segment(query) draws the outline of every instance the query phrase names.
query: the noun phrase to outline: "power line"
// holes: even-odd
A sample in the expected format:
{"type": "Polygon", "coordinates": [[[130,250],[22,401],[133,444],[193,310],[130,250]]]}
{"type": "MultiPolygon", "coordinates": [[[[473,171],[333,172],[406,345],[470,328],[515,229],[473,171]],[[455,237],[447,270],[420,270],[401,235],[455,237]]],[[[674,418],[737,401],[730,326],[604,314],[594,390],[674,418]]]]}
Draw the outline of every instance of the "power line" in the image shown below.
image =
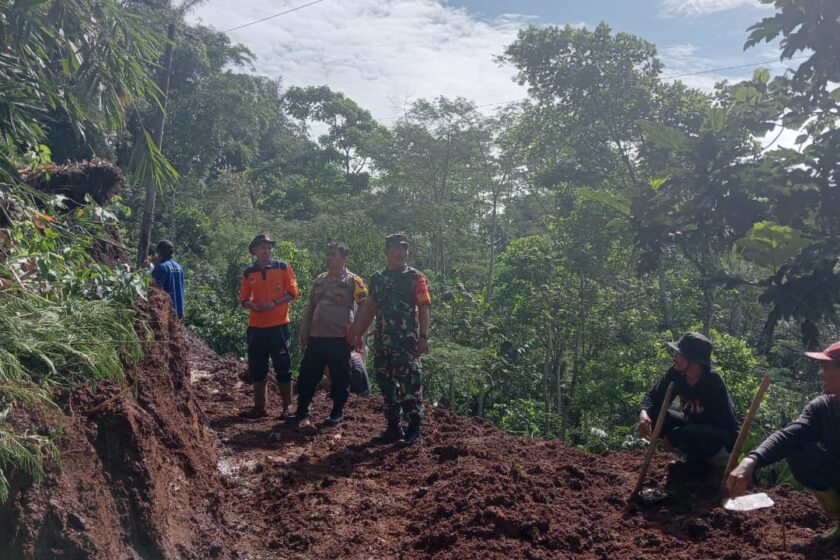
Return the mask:
{"type": "MultiPolygon", "coordinates": [[[[692,72],[660,77],[659,80],[666,80],[708,73],[759,66],[766,64],[778,64],[786,62],[781,60],[773,59],[754,63],[724,67],[719,67],[692,72]]],[[[494,106],[511,104],[521,102],[525,98],[514,100],[490,103],[475,106],[476,109],[494,106]]],[[[385,121],[397,119],[405,115],[395,115],[376,119],[380,121],[385,121]]],[[[803,56],[793,57],[787,60],[798,60],[807,58],[811,55],[801,55],[803,56]]]]}
{"type": "Polygon", "coordinates": [[[232,31],[241,29],[259,23],[288,14],[324,1],[325,0],[316,0],[276,14],[275,14],[234,27],[223,31],[224,34],[232,31]]]}
{"type": "MultiPolygon", "coordinates": [[[[680,74],[660,77],[660,79],[664,80],[696,75],[720,71],[730,70],[758,66],[765,64],[779,64],[785,61],[774,59],[770,60],[747,64],[732,66],[715,68],[680,74]]],[[[797,60],[807,58],[811,55],[801,55],[803,56],[793,57],[787,60],[797,60]]]]}

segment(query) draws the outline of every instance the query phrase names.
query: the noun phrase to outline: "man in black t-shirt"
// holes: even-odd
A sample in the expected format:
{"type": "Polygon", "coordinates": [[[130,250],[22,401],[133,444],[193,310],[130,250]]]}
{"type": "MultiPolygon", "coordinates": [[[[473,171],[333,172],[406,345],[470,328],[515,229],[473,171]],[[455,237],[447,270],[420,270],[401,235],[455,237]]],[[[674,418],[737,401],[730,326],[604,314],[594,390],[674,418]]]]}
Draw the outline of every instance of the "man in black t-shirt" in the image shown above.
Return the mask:
{"type": "Polygon", "coordinates": [[[674,352],[674,364],[648,393],[641,403],[639,430],[643,437],[649,437],[670,383],[675,382],[675,390],[672,397],[680,396],[681,411],[669,410],[664,421],[662,433],[664,444],[685,453],[690,465],[704,472],[708,466],[722,467],[726,462],[734,444],[739,428],[731,399],[723,380],[711,363],[712,343],[703,334],[689,331],[675,343],[667,343],[674,352]]]}
{"type": "Polygon", "coordinates": [[[741,496],[752,481],[755,470],[785,458],[796,480],[812,492],[835,526],[822,536],[827,540],[840,540],[840,340],[821,352],[805,352],[806,356],[820,362],[819,374],[823,385],[824,395],[816,398],[807,405],[798,419],[783,429],[772,434],[757,448],[748,454],[730,474],[726,481],[731,497],[741,496]]]}

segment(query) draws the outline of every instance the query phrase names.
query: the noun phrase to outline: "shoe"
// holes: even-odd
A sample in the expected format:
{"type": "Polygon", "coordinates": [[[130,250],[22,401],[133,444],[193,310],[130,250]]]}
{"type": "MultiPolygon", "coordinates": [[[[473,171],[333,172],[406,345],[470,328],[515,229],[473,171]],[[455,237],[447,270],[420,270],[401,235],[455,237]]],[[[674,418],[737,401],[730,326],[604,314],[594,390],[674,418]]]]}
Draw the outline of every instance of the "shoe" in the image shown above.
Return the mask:
{"type": "Polygon", "coordinates": [[[241,412],[240,416],[245,418],[252,419],[262,418],[266,416],[267,389],[267,382],[254,382],[253,387],[254,404],[251,409],[241,412]]]}
{"type": "Polygon", "coordinates": [[[293,414],[286,417],[286,424],[295,426],[299,424],[305,420],[309,418],[310,414],[309,410],[309,406],[301,407],[299,404],[297,411],[293,414]]]}
{"type": "Polygon", "coordinates": [[[811,490],[817,500],[823,508],[826,514],[834,523],[834,527],[823,534],[820,538],[825,541],[835,541],[840,540],[840,495],[833,488],[825,491],[821,491],[811,490]]]}
{"type": "Polygon", "coordinates": [[[408,447],[416,443],[421,438],[421,431],[420,427],[421,421],[419,417],[415,417],[410,419],[408,428],[403,438],[398,441],[398,445],[401,447],[408,447]]]}
{"type": "Polygon", "coordinates": [[[389,423],[388,427],[374,440],[376,443],[383,444],[392,443],[400,440],[405,436],[399,422],[396,423],[389,423]]]}
{"type": "Polygon", "coordinates": [[[343,413],[341,409],[336,410],[335,407],[328,418],[327,418],[326,422],[331,425],[336,426],[343,422],[343,413]]]}

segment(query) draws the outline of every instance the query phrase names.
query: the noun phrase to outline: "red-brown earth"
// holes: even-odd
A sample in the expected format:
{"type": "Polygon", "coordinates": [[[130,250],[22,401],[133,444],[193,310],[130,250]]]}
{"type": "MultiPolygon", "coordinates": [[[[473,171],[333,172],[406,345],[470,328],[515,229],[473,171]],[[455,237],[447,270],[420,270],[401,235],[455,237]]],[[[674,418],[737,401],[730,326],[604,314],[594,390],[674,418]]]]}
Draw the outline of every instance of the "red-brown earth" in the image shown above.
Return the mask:
{"type": "Polygon", "coordinates": [[[421,442],[409,449],[373,443],[383,426],[381,399],[351,397],[344,424],[333,428],[322,424],[330,409],[326,395],[320,393],[313,406],[313,421],[292,430],[279,418],[277,393],[270,394],[271,416],[257,421],[242,420],[236,414],[250,404],[250,389],[236,378],[243,365],[231,356],[217,356],[196,337],[185,333],[170,311],[164,295],[156,292],[143,311],[151,321],[154,336],[142,365],[128,373],[132,389],[95,412],[90,409],[121,391],[115,385],[61,395],[63,469],[52,468],[45,484],[33,486],[16,478],[14,494],[0,510],[0,558],[301,558],[470,558],[691,559],[840,559],[840,551],[815,540],[829,525],[813,498],[783,486],[767,490],[776,503],[773,508],[736,514],[720,509],[713,486],[689,479],[669,480],[667,466],[675,457],[659,453],[652,464],[646,485],[664,488],[671,497],[657,505],[643,508],[626,504],[642,459],[642,452],[591,454],[567,448],[559,442],[510,436],[486,421],[457,416],[441,408],[429,408],[421,442]]]}

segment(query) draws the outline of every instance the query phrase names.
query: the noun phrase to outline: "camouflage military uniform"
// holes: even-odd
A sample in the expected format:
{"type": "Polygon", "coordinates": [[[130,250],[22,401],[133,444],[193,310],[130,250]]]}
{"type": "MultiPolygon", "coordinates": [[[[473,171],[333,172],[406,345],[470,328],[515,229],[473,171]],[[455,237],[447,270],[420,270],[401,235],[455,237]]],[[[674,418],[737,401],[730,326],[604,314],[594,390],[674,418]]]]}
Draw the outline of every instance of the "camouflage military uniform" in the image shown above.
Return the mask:
{"type": "Polygon", "coordinates": [[[375,273],[370,280],[370,295],[377,308],[374,344],[374,374],[386,403],[386,418],[391,422],[398,422],[401,412],[410,419],[423,417],[421,370],[418,347],[418,306],[431,304],[426,277],[414,268],[405,266],[399,270],[382,270],[375,273]]]}

